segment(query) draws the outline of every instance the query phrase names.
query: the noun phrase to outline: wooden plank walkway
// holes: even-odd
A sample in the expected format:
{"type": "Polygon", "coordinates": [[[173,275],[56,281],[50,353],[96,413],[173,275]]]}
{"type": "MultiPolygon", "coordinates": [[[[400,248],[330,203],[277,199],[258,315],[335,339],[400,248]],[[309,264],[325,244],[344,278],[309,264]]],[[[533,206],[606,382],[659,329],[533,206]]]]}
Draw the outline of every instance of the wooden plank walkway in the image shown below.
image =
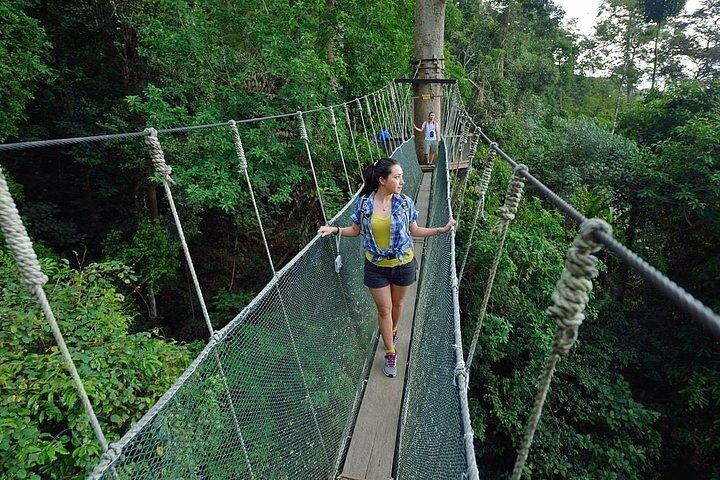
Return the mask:
{"type": "MultiPolygon", "coordinates": [[[[388,378],[383,374],[384,356],[384,347],[381,338],[378,342],[373,364],[354,428],[342,472],[337,478],[344,480],[386,480],[392,478],[392,468],[398,431],[398,420],[400,415],[405,375],[408,362],[409,347],[412,328],[417,285],[417,281],[408,292],[405,302],[405,306],[398,329],[399,336],[396,346],[398,354],[398,375],[394,378],[388,378]]],[[[425,226],[427,219],[432,173],[424,173],[416,202],[420,217],[417,224],[425,226]]],[[[422,260],[424,239],[414,239],[415,256],[419,266],[422,260]]]]}

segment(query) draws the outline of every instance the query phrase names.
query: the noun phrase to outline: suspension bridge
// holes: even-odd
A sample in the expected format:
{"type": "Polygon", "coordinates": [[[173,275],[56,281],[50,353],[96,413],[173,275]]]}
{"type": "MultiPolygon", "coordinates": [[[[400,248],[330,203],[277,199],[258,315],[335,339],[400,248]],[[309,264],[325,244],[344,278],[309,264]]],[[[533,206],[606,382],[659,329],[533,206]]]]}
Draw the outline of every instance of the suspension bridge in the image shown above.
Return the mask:
{"type": "Polygon", "coordinates": [[[143,139],[164,189],[208,331],[208,344],[170,389],[116,442],[109,443],[64,341],[43,286],[46,280],[0,170],[0,223],[22,277],[41,306],[75,384],[103,453],[88,479],[340,478],[345,479],[478,478],[467,394],[469,375],[505,235],[518,209],[526,182],[581,226],[547,312],[557,323],[557,331],[513,470],[513,478],[520,478],[558,358],[569,353],[581,324],[597,261],[592,253],[603,247],[610,249],[719,337],[720,317],[615,240],[607,223],[584,217],[493,143],[468,115],[456,88],[446,92],[442,112],[443,142],[435,171],[425,173],[418,163],[413,140],[410,90],[392,83],[369,95],[341,104],[281,115],[197,126],[88,137],[0,145],[0,152],[98,141],[143,139]],[[485,209],[485,198],[497,154],[514,169],[504,203],[498,212],[498,255],[489,270],[481,312],[466,352],[463,347],[458,293],[468,252],[456,252],[455,232],[416,243],[421,262],[419,279],[408,302],[398,345],[401,359],[398,378],[388,379],[378,374],[380,361],[375,307],[362,281],[362,246],[359,238],[313,238],[289,263],[276,270],[268,244],[248,168],[240,125],[279,120],[297,129],[284,135],[305,151],[324,223],[346,227],[356,198],[354,170],[378,155],[375,133],[388,126],[393,133],[392,155],[404,168],[407,194],[415,197],[428,225],[442,225],[451,215],[466,223],[468,249],[485,209]],[[225,129],[234,149],[236,162],[252,199],[260,239],[264,245],[273,279],[222,330],[213,328],[182,226],[182,216],[173,199],[172,158],[166,158],[162,140],[175,134],[202,129],[225,129]],[[334,135],[344,177],[339,183],[348,188],[348,203],[331,217],[328,213],[314,160],[313,135],[323,122],[334,135]],[[454,200],[475,192],[466,191],[467,175],[454,177],[456,169],[471,170],[477,165],[483,172],[474,212],[462,212],[454,200]],[[476,161],[479,144],[488,144],[487,158],[476,161]]]}

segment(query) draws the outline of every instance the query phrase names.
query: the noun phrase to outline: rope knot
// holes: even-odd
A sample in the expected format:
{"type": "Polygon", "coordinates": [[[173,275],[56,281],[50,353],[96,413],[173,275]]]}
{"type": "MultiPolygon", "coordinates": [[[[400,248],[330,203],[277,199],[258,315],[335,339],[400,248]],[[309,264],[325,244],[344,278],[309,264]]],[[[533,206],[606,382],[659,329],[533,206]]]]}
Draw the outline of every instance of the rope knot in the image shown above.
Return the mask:
{"type": "Polygon", "coordinates": [[[465,387],[468,388],[469,382],[469,373],[465,363],[463,360],[459,360],[456,364],[454,371],[454,383],[457,387],[459,377],[464,377],[465,381],[465,387]]]}
{"type": "Polygon", "coordinates": [[[337,124],[337,123],[333,107],[331,105],[329,108],[328,106],[330,119],[330,123],[334,128],[337,124]]]}
{"type": "Polygon", "coordinates": [[[521,173],[527,171],[527,167],[524,165],[518,165],[515,169],[506,194],[504,205],[498,209],[498,213],[507,223],[515,218],[523,192],[525,180],[521,173]]]}
{"type": "Polygon", "coordinates": [[[148,128],[144,130],[147,134],[145,141],[149,148],[151,160],[155,169],[164,178],[162,179],[170,184],[174,184],[174,182],[170,176],[172,171],[172,169],[166,162],[164,158],[164,154],[157,135],[157,130],[154,128],[148,128]]]}
{"type": "Polygon", "coordinates": [[[118,459],[122,452],[121,448],[115,444],[111,444],[105,452],[101,456],[100,460],[93,470],[89,478],[102,478],[103,475],[106,469],[114,463],[118,459]]]}
{"type": "Polygon", "coordinates": [[[301,139],[305,141],[309,141],[309,139],[304,119],[301,111],[298,111],[296,115],[297,115],[299,121],[299,125],[300,135],[301,139]]]}
{"type": "Polygon", "coordinates": [[[592,287],[592,279],[596,277],[598,273],[596,266],[598,258],[591,254],[597,251],[602,247],[593,238],[593,232],[600,231],[611,234],[612,230],[609,224],[599,219],[589,219],[581,224],[579,233],[575,238],[572,246],[566,254],[566,265],[553,293],[552,298],[554,304],[547,309],[547,314],[555,320],[557,327],[553,345],[553,352],[562,355],[567,355],[578,336],[578,330],[585,318],[584,311],[587,304],[592,287]]]}
{"type": "Polygon", "coordinates": [[[583,222],[580,226],[579,233],[583,241],[583,245],[592,252],[596,252],[602,248],[602,244],[599,244],[595,239],[594,235],[596,232],[600,232],[612,237],[613,232],[612,228],[608,223],[601,219],[597,218],[591,218],[583,222]]]}
{"type": "Polygon", "coordinates": [[[246,171],[247,167],[247,162],[244,150],[236,124],[235,120],[229,120],[229,124],[234,145],[239,162],[239,167],[241,172],[246,171]]]}
{"type": "Polygon", "coordinates": [[[365,101],[366,109],[368,117],[372,117],[371,107],[370,104],[369,97],[366,96],[364,97],[365,101]]]}

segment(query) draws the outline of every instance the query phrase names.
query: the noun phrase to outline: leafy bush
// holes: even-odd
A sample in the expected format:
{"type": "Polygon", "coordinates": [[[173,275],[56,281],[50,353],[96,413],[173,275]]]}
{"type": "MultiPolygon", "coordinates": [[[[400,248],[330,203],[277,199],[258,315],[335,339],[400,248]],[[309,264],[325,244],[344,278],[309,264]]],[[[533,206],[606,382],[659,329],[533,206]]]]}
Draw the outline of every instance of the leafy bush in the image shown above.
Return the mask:
{"type": "MultiPolygon", "coordinates": [[[[7,478],[60,479],[80,476],[96,463],[101,451],[49,328],[40,309],[20,280],[10,253],[5,249],[0,249],[0,397],[0,476],[7,478]]],[[[118,262],[91,264],[81,271],[73,271],[65,261],[45,259],[40,263],[50,279],[46,291],[64,337],[108,441],[114,441],[136,421],[174,381],[191,361],[190,349],[165,340],[150,332],[127,334],[133,323],[133,314],[110,280],[129,283],[133,274],[129,268],[118,262]]]]}

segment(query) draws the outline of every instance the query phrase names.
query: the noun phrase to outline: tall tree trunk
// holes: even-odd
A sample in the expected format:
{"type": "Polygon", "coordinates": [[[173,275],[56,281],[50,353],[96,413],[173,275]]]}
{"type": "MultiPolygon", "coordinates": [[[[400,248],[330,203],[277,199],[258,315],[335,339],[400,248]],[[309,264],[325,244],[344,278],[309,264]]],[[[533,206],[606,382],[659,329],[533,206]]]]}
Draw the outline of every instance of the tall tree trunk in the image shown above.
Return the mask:
{"type": "Polygon", "coordinates": [[[651,80],[651,90],[655,90],[655,84],[656,76],[658,61],[658,43],[659,35],[661,27],[661,22],[657,22],[656,34],[654,40],[653,68],[651,80]]]}
{"type": "MultiPolygon", "coordinates": [[[[413,64],[415,78],[424,79],[444,79],[444,60],[443,56],[444,34],[444,19],[447,0],[417,0],[415,14],[415,58],[413,64]]],[[[441,84],[425,83],[414,85],[414,111],[413,120],[415,125],[419,126],[426,120],[429,113],[434,111],[436,119],[442,119],[441,104],[443,89],[441,84]]],[[[416,131],[415,140],[416,152],[420,163],[424,163],[424,134],[416,131]]],[[[440,125],[441,131],[446,126],[440,125]]]]}

